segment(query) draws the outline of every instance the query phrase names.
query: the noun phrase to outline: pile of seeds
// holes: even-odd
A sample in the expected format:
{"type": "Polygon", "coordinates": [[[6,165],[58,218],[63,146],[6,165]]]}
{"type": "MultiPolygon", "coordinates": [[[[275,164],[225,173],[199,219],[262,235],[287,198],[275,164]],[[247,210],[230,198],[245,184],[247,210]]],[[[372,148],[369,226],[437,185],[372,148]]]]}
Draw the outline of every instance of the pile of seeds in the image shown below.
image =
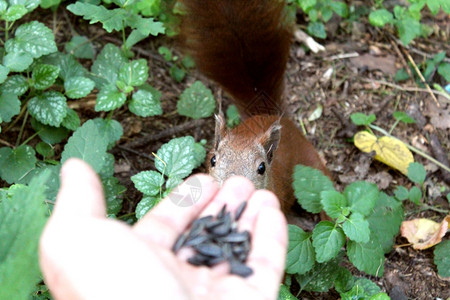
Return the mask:
{"type": "Polygon", "coordinates": [[[247,202],[243,202],[238,208],[233,220],[230,212],[226,212],[226,203],[215,217],[211,215],[197,219],[191,224],[189,232],[182,233],[175,243],[172,250],[176,253],[183,247],[191,247],[195,250],[195,254],[187,260],[192,265],[211,267],[227,260],[230,265],[230,273],[244,277],[250,276],[253,272],[251,268],[245,265],[250,249],[250,235],[249,231],[237,232],[237,222],[241,216],[246,206],[247,202]]]}

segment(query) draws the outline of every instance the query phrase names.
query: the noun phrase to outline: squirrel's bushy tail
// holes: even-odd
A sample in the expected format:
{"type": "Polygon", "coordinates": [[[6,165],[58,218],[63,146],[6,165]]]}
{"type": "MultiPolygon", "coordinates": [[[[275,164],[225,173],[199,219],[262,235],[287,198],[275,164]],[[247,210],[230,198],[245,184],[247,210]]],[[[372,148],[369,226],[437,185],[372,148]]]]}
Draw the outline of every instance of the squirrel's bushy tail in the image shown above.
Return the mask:
{"type": "Polygon", "coordinates": [[[194,59],[199,70],[208,77],[212,79],[234,98],[236,104],[244,115],[267,113],[272,115],[274,110],[280,110],[284,88],[284,75],[289,54],[292,27],[286,16],[285,9],[285,4],[283,0],[180,0],[182,6],[186,13],[182,18],[180,29],[180,35],[182,46],[194,59]],[[262,100],[266,103],[253,103],[262,100]],[[269,110],[265,112],[260,110],[262,104],[262,110],[269,110]]]}

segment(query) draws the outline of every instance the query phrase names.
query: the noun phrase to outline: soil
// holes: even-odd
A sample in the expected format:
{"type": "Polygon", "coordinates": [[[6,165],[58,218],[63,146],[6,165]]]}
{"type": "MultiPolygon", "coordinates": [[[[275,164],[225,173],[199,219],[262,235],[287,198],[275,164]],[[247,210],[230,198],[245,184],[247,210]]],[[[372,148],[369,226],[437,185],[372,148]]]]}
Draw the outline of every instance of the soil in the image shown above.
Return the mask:
{"type": "MultiPolygon", "coordinates": [[[[334,177],[337,189],[341,190],[348,184],[357,180],[366,180],[377,183],[380,189],[391,195],[397,185],[412,186],[406,177],[358,150],[352,143],[350,139],[357,129],[349,124],[349,115],[355,112],[372,113],[377,117],[376,124],[387,130],[395,123],[392,112],[417,110],[424,116],[425,124],[399,124],[392,133],[398,138],[428,153],[434,153],[430,145],[430,133],[434,133],[441,144],[444,155],[448,160],[450,144],[449,137],[450,100],[437,94],[437,103],[426,90],[411,80],[399,83],[393,80],[396,71],[407,64],[409,54],[418,66],[432,55],[444,50],[450,58],[450,17],[441,12],[437,17],[425,16],[422,21],[428,22],[436,32],[429,37],[417,39],[407,47],[402,46],[392,31],[376,29],[365,23],[352,22],[334,18],[327,24],[328,39],[320,41],[327,50],[314,55],[297,42],[292,45],[286,78],[286,97],[292,117],[303,125],[307,138],[316,146],[334,177]],[[324,108],[320,117],[313,121],[308,121],[309,116],[320,106],[324,108]]],[[[192,135],[196,140],[206,139],[210,148],[213,139],[214,127],[213,117],[203,121],[193,121],[176,113],[176,103],[181,92],[195,80],[201,80],[218,96],[221,90],[212,82],[195,71],[190,72],[182,83],[176,83],[169,75],[170,63],[166,62],[156,51],[161,44],[173,48],[173,41],[166,37],[145,40],[133,48],[137,58],[144,58],[149,61],[151,85],[162,93],[163,116],[141,118],[131,114],[125,106],[114,113],[114,118],[120,122],[124,129],[124,135],[113,150],[116,160],[115,175],[127,189],[124,195],[124,204],[120,215],[132,214],[142,195],[134,189],[130,177],[141,171],[155,168],[151,153],[157,151],[161,145],[178,136],[192,135]]],[[[440,278],[433,262],[433,250],[419,251],[405,245],[408,241],[398,236],[395,248],[386,255],[385,273],[382,279],[366,275],[352,268],[355,275],[368,277],[375,282],[394,299],[450,299],[450,278],[440,278]]],[[[121,46],[120,34],[108,34],[99,26],[91,25],[59,7],[52,19],[50,11],[37,10],[30,18],[39,19],[54,30],[60,48],[76,33],[91,38],[98,51],[107,41],[121,46]]],[[[449,210],[449,203],[444,198],[443,190],[449,191],[448,175],[439,170],[435,165],[415,154],[415,159],[426,166],[427,205],[449,210]]],[[[83,121],[104,114],[94,112],[95,94],[83,100],[70,102],[69,106],[76,109],[83,121]]],[[[425,217],[440,221],[445,215],[431,210],[420,211],[415,205],[406,204],[406,219],[425,217]]],[[[338,299],[336,292],[322,293],[301,292],[300,299],[338,299]]],[[[20,125],[16,125],[3,139],[13,145],[20,125]]],[[[33,134],[32,127],[28,125],[23,140],[33,134]]],[[[444,86],[448,83],[439,80],[436,73],[433,80],[444,86]]],[[[225,95],[223,104],[225,109],[230,102],[225,95]]],[[[304,29],[307,24],[299,17],[300,26],[304,29]]],[[[318,217],[310,216],[310,222],[316,222],[318,217]]],[[[84,64],[89,68],[91,61],[85,60],[84,64]]],[[[195,172],[206,171],[204,165],[195,172]]],[[[371,6],[367,1],[358,5],[371,6]]],[[[38,143],[37,138],[30,143],[38,143]]]]}

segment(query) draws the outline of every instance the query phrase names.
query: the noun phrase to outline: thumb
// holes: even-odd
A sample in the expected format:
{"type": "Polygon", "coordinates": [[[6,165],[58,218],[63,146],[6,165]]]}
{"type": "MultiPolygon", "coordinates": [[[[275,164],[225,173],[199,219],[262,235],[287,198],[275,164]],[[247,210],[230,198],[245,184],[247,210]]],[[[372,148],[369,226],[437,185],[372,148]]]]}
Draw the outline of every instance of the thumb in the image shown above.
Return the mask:
{"type": "Polygon", "coordinates": [[[98,177],[92,168],[86,163],[79,159],[71,158],[64,163],[61,170],[61,185],[58,194],[57,199],[53,213],[53,217],[93,217],[104,218],[106,215],[106,207],[103,192],[102,185],[98,177]]]}

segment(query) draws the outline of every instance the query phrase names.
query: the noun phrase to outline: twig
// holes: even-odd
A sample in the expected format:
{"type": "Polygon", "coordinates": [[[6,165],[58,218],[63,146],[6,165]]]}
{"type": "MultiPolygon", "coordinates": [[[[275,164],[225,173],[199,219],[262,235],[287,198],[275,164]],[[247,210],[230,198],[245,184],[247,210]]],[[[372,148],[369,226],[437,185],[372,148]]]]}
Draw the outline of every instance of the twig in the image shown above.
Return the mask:
{"type": "Polygon", "coordinates": [[[119,145],[117,145],[116,148],[129,152],[134,154],[148,159],[154,161],[154,159],[153,157],[149,155],[135,150],[125,146],[119,145]]]}
{"type": "MultiPolygon", "coordinates": [[[[399,85],[388,82],[387,81],[377,80],[366,78],[362,78],[361,80],[366,82],[382,84],[402,91],[415,92],[429,92],[429,90],[421,88],[415,87],[403,87],[399,85]]],[[[431,90],[431,92],[435,94],[440,95],[449,100],[450,100],[450,95],[437,90],[431,90]]]]}
{"type": "Polygon", "coordinates": [[[6,145],[7,146],[11,148],[14,148],[14,146],[8,142],[4,140],[0,139],[0,144],[6,145]]]}
{"type": "Polygon", "coordinates": [[[359,55],[360,54],[356,52],[353,52],[349,53],[345,53],[331,56],[327,58],[325,58],[325,60],[330,61],[334,60],[350,58],[354,57],[358,57],[359,55]]]}
{"type": "Polygon", "coordinates": [[[402,63],[403,66],[411,79],[413,79],[414,78],[412,73],[409,67],[400,50],[398,47],[398,46],[394,41],[392,35],[390,41],[390,42],[402,63]]]}

